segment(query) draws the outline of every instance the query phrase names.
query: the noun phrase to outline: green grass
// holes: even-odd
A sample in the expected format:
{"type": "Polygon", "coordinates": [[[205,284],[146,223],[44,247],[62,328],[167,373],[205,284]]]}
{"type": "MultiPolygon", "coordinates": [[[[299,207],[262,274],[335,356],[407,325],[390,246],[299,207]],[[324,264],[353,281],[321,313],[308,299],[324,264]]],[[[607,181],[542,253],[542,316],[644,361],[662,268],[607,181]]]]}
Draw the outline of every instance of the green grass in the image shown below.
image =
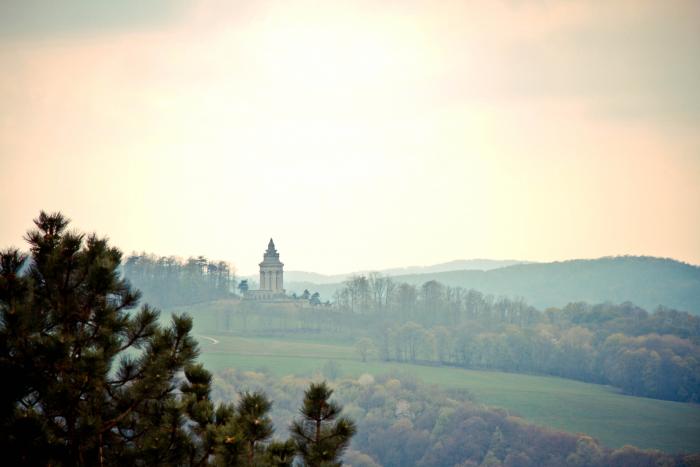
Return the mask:
{"type": "Polygon", "coordinates": [[[291,374],[314,374],[330,359],[337,361],[342,375],[357,376],[363,373],[378,374],[394,371],[409,373],[426,382],[449,388],[463,388],[475,395],[478,401],[487,405],[501,407],[534,423],[571,432],[588,433],[612,448],[627,444],[673,452],[700,452],[700,407],[696,405],[622,395],[614,388],[559,378],[486,371],[468,370],[450,367],[437,367],[372,361],[365,363],[360,362],[352,346],[345,344],[334,345],[329,341],[294,339],[248,338],[206,333],[220,342],[216,345],[200,336],[202,354],[200,358],[208,369],[215,371],[230,368],[246,370],[266,369],[279,376],[291,374]]]}

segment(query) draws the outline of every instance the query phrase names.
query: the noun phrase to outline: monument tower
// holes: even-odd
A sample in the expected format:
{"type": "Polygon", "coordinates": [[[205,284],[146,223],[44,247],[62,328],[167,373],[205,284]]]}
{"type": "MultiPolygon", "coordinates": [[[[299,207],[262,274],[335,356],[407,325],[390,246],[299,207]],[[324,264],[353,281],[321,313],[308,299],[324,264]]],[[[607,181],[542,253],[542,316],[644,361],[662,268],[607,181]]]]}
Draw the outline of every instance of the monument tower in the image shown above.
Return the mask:
{"type": "Polygon", "coordinates": [[[267,250],[264,254],[263,261],[259,263],[260,273],[260,290],[269,291],[284,294],[283,281],[283,268],[284,264],[279,260],[279,254],[275,248],[275,247],[272,237],[269,242],[267,250]]]}

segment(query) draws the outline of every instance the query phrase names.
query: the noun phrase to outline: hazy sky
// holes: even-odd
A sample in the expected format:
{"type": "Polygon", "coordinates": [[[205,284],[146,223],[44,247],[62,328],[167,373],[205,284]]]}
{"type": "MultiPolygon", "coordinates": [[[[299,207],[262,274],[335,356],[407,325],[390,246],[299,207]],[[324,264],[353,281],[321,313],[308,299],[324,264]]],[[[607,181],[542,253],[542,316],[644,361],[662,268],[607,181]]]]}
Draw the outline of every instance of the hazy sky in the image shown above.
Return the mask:
{"type": "Polygon", "coordinates": [[[621,254],[664,255],[700,265],[700,1],[625,1],[331,1],[51,1],[3,0],[0,4],[0,246],[25,247],[22,236],[40,210],[63,210],[77,228],[108,235],[120,249],[231,260],[242,273],[254,272],[271,235],[288,269],[333,272],[435,263],[460,258],[511,258],[541,261],[621,254]]]}

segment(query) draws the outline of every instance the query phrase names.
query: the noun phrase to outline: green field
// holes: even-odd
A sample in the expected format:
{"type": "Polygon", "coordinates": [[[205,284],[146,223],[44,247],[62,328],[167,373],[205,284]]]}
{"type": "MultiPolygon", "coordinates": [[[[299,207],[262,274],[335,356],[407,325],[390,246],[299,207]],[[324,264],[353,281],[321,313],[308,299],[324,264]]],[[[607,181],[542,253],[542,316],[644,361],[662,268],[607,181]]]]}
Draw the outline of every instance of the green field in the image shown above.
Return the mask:
{"type": "Polygon", "coordinates": [[[432,383],[447,388],[463,388],[475,395],[478,401],[487,405],[501,407],[534,423],[571,432],[588,433],[612,448],[628,444],[674,452],[700,452],[700,408],[696,405],[622,395],[613,388],[559,378],[443,367],[426,366],[373,361],[362,364],[351,345],[295,339],[245,338],[207,332],[208,339],[198,334],[202,352],[201,359],[207,368],[214,371],[230,368],[248,370],[265,369],[279,376],[290,374],[312,374],[319,371],[330,359],[336,361],[343,375],[358,376],[363,373],[378,374],[394,371],[409,373],[428,383],[432,383]]]}

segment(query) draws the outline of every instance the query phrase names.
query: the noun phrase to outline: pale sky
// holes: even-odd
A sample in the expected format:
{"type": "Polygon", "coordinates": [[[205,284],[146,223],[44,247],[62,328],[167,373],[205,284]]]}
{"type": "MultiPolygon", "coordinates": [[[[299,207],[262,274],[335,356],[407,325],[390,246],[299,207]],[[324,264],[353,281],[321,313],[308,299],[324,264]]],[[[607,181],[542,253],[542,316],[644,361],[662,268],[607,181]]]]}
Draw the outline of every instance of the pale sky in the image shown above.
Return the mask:
{"type": "Polygon", "coordinates": [[[133,250],[180,256],[201,255],[232,262],[241,274],[254,272],[270,237],[274,238],[287,269],[331,273],[437,263],[466,257],[544,261],[623,254],[661,255],[700,265],[700,1],[509,0],[497,1],[202,1],[92,0],[70,1],[3,0],[0,4],[0,247],[26,247],[22,237],[40,210],[63,211],[78,229],[106,235],[127,254],[133,250]]]}

